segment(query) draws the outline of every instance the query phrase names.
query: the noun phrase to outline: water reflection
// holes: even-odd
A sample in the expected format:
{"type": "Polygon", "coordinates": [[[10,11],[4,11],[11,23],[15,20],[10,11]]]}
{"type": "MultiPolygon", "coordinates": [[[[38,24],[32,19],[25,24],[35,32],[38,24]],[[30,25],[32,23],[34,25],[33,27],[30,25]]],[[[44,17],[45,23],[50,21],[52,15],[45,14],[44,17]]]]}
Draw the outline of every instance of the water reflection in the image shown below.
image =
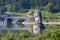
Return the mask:
{"type": "Polygon", "coordinates": [[[19,28],[22,28],[26,26],[26,25],[18,23],[17,26],[18,24],[19,28]]]}
{"type": "Polygon", "coordinates": [[[7,28],[11,28],[15,25],[13,24],[7,24],[6,26],[7,28]]]}
{"type": "Polygon", "coordinates": [[[40,33],[42,33],[44,31],[45,27],[43,23],[41,21],[40,24],[40,33]]]}
{"type": "Polygon", "coordinates": [[[0,30],[20,30],[22,27],[22,29],[26,29],[27,28],[26,25],[20,24],[14,23],[16,24],[11,23],[11,24],[6,23],[8,24],[3,24],[0,26],[0,30]]]}

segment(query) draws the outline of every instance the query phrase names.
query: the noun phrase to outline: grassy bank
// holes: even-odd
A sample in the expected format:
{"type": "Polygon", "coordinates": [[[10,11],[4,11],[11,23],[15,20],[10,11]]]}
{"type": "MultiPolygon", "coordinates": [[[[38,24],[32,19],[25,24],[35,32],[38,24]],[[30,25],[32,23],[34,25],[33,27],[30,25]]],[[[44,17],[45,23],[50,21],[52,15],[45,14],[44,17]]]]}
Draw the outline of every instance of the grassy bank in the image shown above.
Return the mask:
{"type": "Polygon", "coordinates": [[[1,40],[60,40],[60,36],[59,36],[60,35],[60,30],[59,29],[60,29],[60,26],[59,27],[58,26],[56,27],[56,26],[54,26],[50,28],[49,25],[46,26],[47,28],[43,32],[42,34],[39,33],[39,34],[36,34],[35,35],[34,34],[27,31],[20,31],[20,30],[9,30],[9,31],[7,31],[7,33],[4,33],[4,32],[3,33],[0,32],[1,33],[0,35],[0,38],[1,40]],[[55,29],[51,29],[51,28],[55,28],[55,29]],[[1,35],[1,34],[4,34],[4,35],[1,35]],[[56,30],[57,28],[58,30],[56,30]],[[58,28],[59,28],[59,29],[58,28]]]}
{"type": "Polygon", "coordinates": [[[44,20],[53,21],[59,21],[60,19],[60,12],[58,13],[53,13],[45,11],[41,11],[42,15],[43,22],[44,20]]]}

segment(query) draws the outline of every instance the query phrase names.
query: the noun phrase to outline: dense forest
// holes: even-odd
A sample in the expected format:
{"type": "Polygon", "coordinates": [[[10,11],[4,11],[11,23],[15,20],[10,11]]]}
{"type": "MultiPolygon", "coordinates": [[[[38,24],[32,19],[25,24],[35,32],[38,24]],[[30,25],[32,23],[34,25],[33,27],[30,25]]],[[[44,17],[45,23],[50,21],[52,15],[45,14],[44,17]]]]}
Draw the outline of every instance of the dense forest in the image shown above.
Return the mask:
{"type": "Polygon", "coordinates": [[[51,9],[54,13],[55,11],[58,12],[60,11],[60,0],[0,0],[0,14],[6,11],[14,12],[18,12],[22,9],[29,9],[33,8],[33,9],[37,8],[42,10],[46,10],[51,11],[51,9]]]}

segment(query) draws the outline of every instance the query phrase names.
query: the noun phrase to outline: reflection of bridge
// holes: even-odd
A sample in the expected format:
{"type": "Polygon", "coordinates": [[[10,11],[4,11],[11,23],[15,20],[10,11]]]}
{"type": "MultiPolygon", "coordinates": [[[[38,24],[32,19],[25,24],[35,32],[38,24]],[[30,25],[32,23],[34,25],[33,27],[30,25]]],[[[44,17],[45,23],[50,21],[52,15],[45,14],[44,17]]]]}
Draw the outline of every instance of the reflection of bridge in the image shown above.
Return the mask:
{"type": "Polygon", "coordinates": [[[17,26],[13,26],[12,28],[5,27],[7,26],[5,25],[1,27],[0,26],[0,30],[27,30],[32,28],[25,27],[21,28],[17,26]]]}

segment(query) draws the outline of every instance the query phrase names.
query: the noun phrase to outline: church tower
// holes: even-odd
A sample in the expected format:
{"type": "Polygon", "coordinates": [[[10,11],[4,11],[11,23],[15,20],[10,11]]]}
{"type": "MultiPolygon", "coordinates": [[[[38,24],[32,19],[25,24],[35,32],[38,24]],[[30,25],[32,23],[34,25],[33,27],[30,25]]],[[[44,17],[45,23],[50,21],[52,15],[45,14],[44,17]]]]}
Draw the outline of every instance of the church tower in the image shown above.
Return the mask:
{"type": "Polygon", "coordinates": [[[35,34],[40,32],[40,22],[42,22],[42,16],[39,11],[35,11],[34,16],[35,21],[35,25],[33,25],[33,33],[35,34]]]}

